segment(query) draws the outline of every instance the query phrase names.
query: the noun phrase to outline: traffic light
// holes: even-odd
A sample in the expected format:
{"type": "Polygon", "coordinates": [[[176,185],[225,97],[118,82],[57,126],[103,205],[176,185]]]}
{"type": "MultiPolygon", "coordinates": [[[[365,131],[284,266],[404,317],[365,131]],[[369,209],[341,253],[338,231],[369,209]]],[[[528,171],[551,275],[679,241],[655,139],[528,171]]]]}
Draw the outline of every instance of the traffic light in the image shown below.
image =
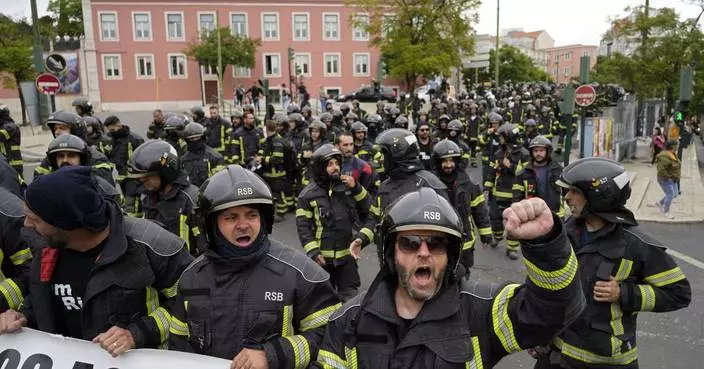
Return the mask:
{"type": "Polygon", "coordinates": [[[258,80],[258,83],[262,89],[265,97],[266,97],[267,101],[271,101],[269,99],[269,81],[267,78],[263,78],[258,80]]]}
{"type": "Polygon", "coordinates": [[[680,74],[680,78],[679,101],[690,101],[692,96],[693,84],[693,68],[689,66],[682,66],[680,74]]]}
{"type": "Polygon", "coordinates": [[[675,114],[675,121],[677,122],[684,121],[684,116],[683,112],[679,111],[678,110],[675,114]]]}
{"type": "Polygon", "coordinates": [[[293,48],[292,47],[288,47],[288,58],[289,62],[294,60],[295,54],[295,52],[293,48]]]}

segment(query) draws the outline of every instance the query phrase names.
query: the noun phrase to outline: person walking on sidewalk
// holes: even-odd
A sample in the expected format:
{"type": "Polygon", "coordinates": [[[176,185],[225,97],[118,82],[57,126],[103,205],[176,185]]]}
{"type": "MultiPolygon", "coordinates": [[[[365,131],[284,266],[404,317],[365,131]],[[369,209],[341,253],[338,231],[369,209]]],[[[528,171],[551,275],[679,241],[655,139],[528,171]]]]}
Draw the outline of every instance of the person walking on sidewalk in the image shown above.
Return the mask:
{"type": "Polygon", "coordinates": [[[655,131],[653,136],[651,145],[653,154],[650,166],[654,164],[658,155],[662,152],[665,146],[666,138],[662,132],[661,127],[655,127],[655,131]]]}
{"type": "Polygon", "coordinates": [[[666,142],[664,151],[659,154],[656,159],[657,165],[657,180],[664,192],[665,196],[655,204],[660,210],[666,218],[675,219],[670,213],[670,208],[672,201],[678,194],[677,183],[680,179],[681,163],[676,154],[678,147],[678,142],[671,140],[666,142]]]}

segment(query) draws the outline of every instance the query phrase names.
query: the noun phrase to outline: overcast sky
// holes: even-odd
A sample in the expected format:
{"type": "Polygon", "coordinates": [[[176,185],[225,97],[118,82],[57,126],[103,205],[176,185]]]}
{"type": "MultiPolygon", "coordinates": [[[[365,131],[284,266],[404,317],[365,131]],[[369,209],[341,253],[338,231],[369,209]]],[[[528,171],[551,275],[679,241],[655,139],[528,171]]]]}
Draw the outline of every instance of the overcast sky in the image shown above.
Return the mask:
{"type": "MultiPolygon", "coordinates": [[[[501,0],[501,28],[522,28],[526,31],[540,30],[545,29],[555,40],[557,46],[580,43],[585,44],[598,45],[601,35],[609,28],[609,18],[625,15],[624,8],[644,4],[645,0],[501,0]]],[[[496,24],[496,0],[484,0],[480,8],[480,19],[477,29],[478,33],[488,33],[495,34],[496,24]]],[[[691,5],[691,0],[650,0],[651,7],[674,7],[681,16],[685,18],[696,17],[700,10],[699,6],[691,5]]],[[[14,17],[30,16],[29,0],[0,0],[3,4],[1,11],[14,17]]],[[[40,16],[46,14],[47,0],[37,0],[40,16]]],[[[704,23],[703,19],[700,24],[704,23]]]]}

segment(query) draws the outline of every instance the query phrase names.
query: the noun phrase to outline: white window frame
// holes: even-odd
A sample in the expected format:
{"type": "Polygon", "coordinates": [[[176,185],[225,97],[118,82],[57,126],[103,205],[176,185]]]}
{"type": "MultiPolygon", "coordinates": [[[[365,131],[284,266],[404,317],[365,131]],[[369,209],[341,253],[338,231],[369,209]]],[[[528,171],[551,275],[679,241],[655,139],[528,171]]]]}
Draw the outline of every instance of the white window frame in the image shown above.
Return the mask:
{"type": "Polygon", "coordinates": [[[148,42],[153,41],[153,37],[152,20],[151,11],[132,11],[131,14],[133,33],[133,41],[138,42],[148,42]],[[136,15],[143,15],[146,14],[148,18],[148,23],[149,29],[148,27],[149,37],[147,38],[138,38],[136,34],[137,30],[135,18],[136,15]]]}
{"type": "Polygon", "coordinates": [[[554,59],[555,61],[559,61],[560,59],[560,55],[559,53],[554,55],[554,59]]]}
{"type": "Polygon", "coordinates": [[[229,21],[231,32],[232,35],[236,35],[235,34],[233,26],[232,17],[234,15],[244,15],[245,24],[244,27],[244,36],[247,37],[249,36],[249,32],[248,27],[249,29],[249,24],[248,13],[246,12],[230,12],[229,15],[229,21]]]}
{"type": "Polygon", "coordinates": [[[342,54],[340,53],[323,53],[323,73],[324,77],[341,77],[342,75],[342,54]],[[328,73],[327,64],[327,56],[337,56],[338,63],[337,73],[328,73]]]}
{"type": "Polygon", "coordinates": [[[556,76],[556,78],[559,74],[559,68],[557,67],[553,67],[552,71],[552,75],[556,76]]]}
{"type": "Polygon", "coordinates": [[[295,74],[296,70],[295,68],[296,66],[296,57],[301,56],[306,56],[308,60],[308,73],[304,73],[300,74],[301,76],[308,77],[312,77],[312,58],[311,53],[307,52],[302,52],[304,53],[295,53],[294,55],[293,66],[294,64],[294,69],[293,71],[296,76],[299,74],[295,74]]]}
{"type": "Polygon", "coordinates": [[[311,21],[309,12],[291,12],[292,37],[293,41],[310,41],[311,37],[311,21]],[[296,26],[295,17],[302,15],[306,17],[306,37],[296,37],[296,26]]]}
{"type": "Polygon", "coordinates": [[[120,38],[119,33],[119,19],[117,11],[99,11],[97,13],[99,29],[99,33],[100,37],[99,38],[101,42],[119,42],[120,38]],[[109,15],[114,15],[115,19],[115,38],[104,38],[103,35],[102,19],[102,15],[109,15]]]}
{"type": "MultiPolygon", "coordinates": [[[[353,25],[352,30],[352,37],[353,41],[369,41],[370,37],[369,32],[363,31],[367,34],[365,38],[361,38],[357,37],[357,27],[353,25]]],[[[367,24],[371,23],[371,19],[369,13],[355,13],[353,17],[354,17],[356,21],[356,18],[361,17],[365,17],[366,15],[367,20],[367,24]]]]}
{"type": "Polygon", "coordinates": [[[572,58],[572,52],[568,52],[564,54],[564,60],[566,61],[570,61],[572,58]]]}
{"type": "Polygon", "coordinates": [[[339,41],[341,40],[340,35],[340,30],[341,16],[339,12],[326,12],[322,13],[322,37],[324,41],[339,41]],[[337,18],[337,24],[336,31],[337,37],[327,37],[326,32],[326,28],[325,17],[328,16],[332,16],[330,15],[338,17],[337,18]]]}
{"type": "Polygon", "coordinates": [[[155,59],[154,54],[141,54],[137,53],[136,55],[135,53],[135,71],[136,79],[141,80],[151,80],[155,79],[155,75],[156,71],[155,66],[155,59]],[[140,64],[139,62],[140,58],[145,58],[143,57],[147,57],[151,58],[152,69],[151,70],[151,75],[147,76],[141,76],[139,72],[140,72],[140,64]]]}
{"type": "Polygon", "coordinates": [[[246,75],[238,76],[236,73],[237,66],[232,66],[232,78],[238,79],[239,78],[251,78],[251,68],[244,68],[247,70],[247,74],[246,75]]]}
{"type": "Polygon", "coordinates": [[[352,54],[353,68],[353,76],[356,77],[367,77],[371,75],[371,60],[370,53],[354,53],[352,54]],[[358,74],[357,69],[357,64],[356,62],[357,56],[366,56],[367,58],[367,72],[365,73],[359,72],[358,74]]]}
{"type": "Polygon", "coordinates": [[[569,67],[564,67],[564,76],[568,77],[571,76],[571,67],[567,66],[569,67]]]}
{"type": "Polygon", "coordinates": [[[107,53],[105,54],[101,54],[102,67],[103,73],[103,80],[123,80],[123,70],[122,65],[121,54],[111,53],[107,53]],[[117,68],[119,75],[117,76],[108,76],[105,59],[109,57],[111,58],[113,57],[117,57],[118,68],[117,68]]]}
{"type": "Polygon", "coordinates": [[[282,64],[281,53],[277,53],[273,52],[271,53],[263,53],[262,55],[263,65],[262,63],[263,69],[263,73],[264,77],[271,78],[279,78],[281,77],[282,69],[282,64]],[[278,74],[267,74],[266,66],[266,57],[269,56],[277,56],[278,58],[278,74]]]}
{"type": "Polygon", "coordinates": [[[197,33],[198,39],[201,39],[202,35],[201,34],[202,30],[201,23],[201,15],[213,15],[214,19],[214,29],[217,29],[218,25],[217,13],[214,11],[200,11],[198,12],[197,13],[197,27],[198,25],[197,33]]]}
{"type": "Polygon", "coordinates": [[[169,79],[187,79],[188,77],[188,59],[186,55],[181,53],[168,53],[167,56],[167,66],[169,75],[169,79]],[[172,73],[171,64],[171,57],[173,56],[180,56],[184,58],[184,74],[183,76],[179,75],[175,75],[172,73]]]}
{"type": "Polygon", "coordinates": [[[583,51],[583,55],[581,56],[584,56],[591,57],[590,52],[591,51],[583,51]]]}
{"type": "Polygon", "coordinates": [[[279,12],[261,12],[261,37],[262,41],[279,41],[281,36],[280,21],[280,17],[279,12]],[[266,37],[264,17],[268,15],[272,15],[276,16],[276,37],[266,37]]]}
{"type": "Polygon", "coordinates": [[[383,39],[386,39],[389,35],[385,32],[387,31],[384,27],[384,20],[387,18],[392,18],[396,20],[397,20],[397,15],[394,13],[384,13],[381,18],[381,27],[380,32],[383,39]]]}
{"type": "Polygon", "coordinates": [[[186,25],[184,13],[183,11],[165,11],[164,13],[165,29],[166,33],[165,34],[167,42],[184,42],[186,37],[186,25]],[[169,35],[169,28],[168,15],[172,15],[177,14],[181,16],[182,37],[178,38],[171,38],[169,35]]]}

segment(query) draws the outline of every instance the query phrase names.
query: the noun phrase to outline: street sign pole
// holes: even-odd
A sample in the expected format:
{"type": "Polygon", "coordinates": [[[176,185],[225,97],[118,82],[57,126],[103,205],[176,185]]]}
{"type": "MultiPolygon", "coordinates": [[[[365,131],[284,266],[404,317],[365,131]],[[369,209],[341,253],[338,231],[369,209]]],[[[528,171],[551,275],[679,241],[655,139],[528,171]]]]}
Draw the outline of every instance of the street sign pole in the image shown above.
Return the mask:
{"type": "Polygon", "coordinates": [[[560,119],[567,123],[566,125],[565,140],[563,155],[564,166],[569,165],[571,149],[571,144],[572,126],[571,117],[574,111],[575,105],[575,90],[573,86],[569,86],[564,89],[562,94],[563,100],[563,106],[562,106],[560,119]],[[569,117],[569,123],[567,120],[569,117]]]}
{"type": "MultiPolygon", "coordinates": [[[[586,121],[586,107],[581,107],[580,132],[580,148],[579,159],[584,158],[585,133],[586,121]]],[[[589,82],[589,72],[590,56],[582,56],[580,60],[580,81],[583,86],[589,82]]]]}
{"type": "MultiPolygon", "coordinates": [[[[44,62],[42,52],[41,39],[39,29],[37,4],[36,0],[30,0],[31,13],[32,19],[33,43],[33,60],[35,69],[38,74],[44,73],[44,62]]],[[[41,124],[44,128],[44,122],[48,119],[49,115],[46,98],[41,94],[37,94],[39,105],[40,122],[31,122],[41,124]]]]}

